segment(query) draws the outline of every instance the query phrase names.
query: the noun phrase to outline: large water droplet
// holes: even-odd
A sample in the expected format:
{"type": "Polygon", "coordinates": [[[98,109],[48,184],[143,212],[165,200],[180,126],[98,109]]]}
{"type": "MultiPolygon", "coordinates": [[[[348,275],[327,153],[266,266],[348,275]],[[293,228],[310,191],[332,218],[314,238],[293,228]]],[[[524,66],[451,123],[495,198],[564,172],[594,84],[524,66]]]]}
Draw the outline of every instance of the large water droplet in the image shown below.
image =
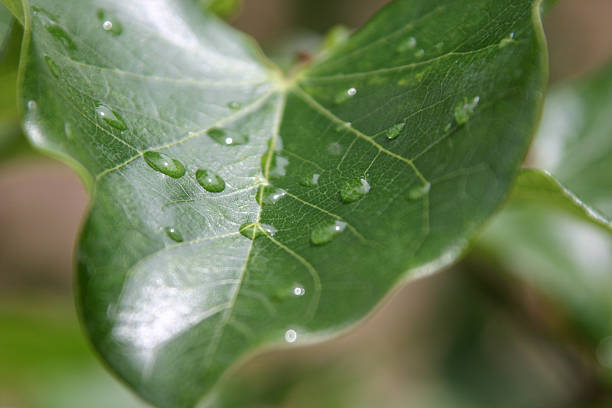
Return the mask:
{"type": "Polygon", "coordinates": [[[265,204],[271,205],[275,204],[279,201],[286,196],[286,192],[281,189],[277,189],[271,192],[266,192],[264,193],[263,202],[265,204]]]}
{"type": "Polygon", "coordinates": [[[44,58],[47,65],[50,71],[55,78],[57,78],[60,76],[60,72],[55,62],[51,57],[47,56],[44,57],[44,58]]]}
{"type": "Polygon", "coordinates": [[[123,29],[122,24],[115,18],[110,17],[104,10],[98,10],[97,14],[98,18],[102,24],[102,27],[104,31],[112,33],[114,35],[118,35],[122,33],[123,29]]]}
{"type": "Polygon", "coordinates": [[[245,223],[240,226],[239,229],[240,234],[247,238],[251,240],[254,240],[261,236],[265,235],[264,231],[260,229],[258,225],[255,223],[245,223]]]}
{"type": "Polygon", "coordinates": [[[287,343],[294,343],[296,342],[298,338],[298,334],[295,330],[291,329],[290,329],[285,332],[284,338],[287,343]]]}
{"type": "Polygon", "coordinates": [[[166,227],[165,231],[168,237],[174,241],[179,243],[183,242],[183,237],[181,233],[173,227],[166,227]]]}
{"type": "Polygon", "coordinates": [[[394,125],[386,131],[386,136],[388,140],[392,140],[396,139],[400,135],[404,128],[405,128],[406,124],[404,121],[403,123],[399,123],[394,125]]]}
{"type": "Polygon", "coordinates": [[[408,196],[410,200],[416,200],[420,199],[429,193],[431,189],[431,183],[427,183],[425,184],[413,187],[408,191],[408,196]]]}
{"type": "Polygon", "coordinates": [[[462,125],[466,124],[469,121],[480,101],[480,98],[477,96],[471,99],[465,97],[463,100],[459,101],[455,107],[454,114],[457,124],[462,125]]]}
{"type": "Polygon", "coordinates": [[[146,162],[149,166],[155,170],[173,178],[177,179],[183,177],[186,171],[185,168],[181,162],[166,155],[162,153],[157,152],[147,151],[143,155],[146,162]]]}
{"type": "Polygon", "coordinates": [[[335,99],[334,100],[335,104],[341,104],[345,102],[355,96],[358,92],[356,88],[352,87],[347,90],[343,91],[337,95],[335,99]]]}
{"type": "Polygon", "coordinates": [[[403,53],[407,51],[415,48],[417,44],[417,40],[413,37],[409,37],[400,43],[396,49],[398,53],[403,53]]]}
{"type": "Polygon", "coordinates": [[[108,107],[104,105],[100,105],[96,107],[96,112],[98,117],[113,127],[117,129],[122,131],[128,129],[123,119],[120,115],[113,111],[108,107]]]}
{"type": "Polygon", "coordinates": [[[196,171],[196,179],[201,186],[208,191],[212,193],[218,193],[224,191],[226,187],[225,181],[216,173],[212,171],[204,169],[200,169],[196,171]]]}
{"type": "Polygon", "coordinates": [[[231,131],[225,129],[217,128],[212,128],[207,131],[207,134],[216,142],[223,145],[229,146],[233,146],[242,145],[248,143],[249,139],[248,135],[231,131]]]}
{"type": "Polygon", "coordinates": [[[361,178],[357,179],[353,179],[346,182],[340,193],[342,200],[346,203],[351,203],[359,200],[366,196],[369,192],[371,187],[365,178],[361,178]]]}
{"type": "Polygon", "coordinates": [[[310,239],[311,243],[318,246],[327,244],[331,242],[340,234],[346,229],[347,225],[345,222],[340,221],[336,221],[331,223],[320,224],[312,229],[310,239]]]}
{"type": "Polygon", "coordinates": [[[231,102],[229,102],[227,106],[228,106],[229,109],[234,110],[239,110],[241,108],[241,104],[239,102],[233,101],[231,102]]]}
{"type": "Polygon", "coordinates": [[[318,185],[318,183],[320,176],[319,174],[313,174],[303,178],[300,182],[301,185],[305,187],[313,187],[318,185]]]}

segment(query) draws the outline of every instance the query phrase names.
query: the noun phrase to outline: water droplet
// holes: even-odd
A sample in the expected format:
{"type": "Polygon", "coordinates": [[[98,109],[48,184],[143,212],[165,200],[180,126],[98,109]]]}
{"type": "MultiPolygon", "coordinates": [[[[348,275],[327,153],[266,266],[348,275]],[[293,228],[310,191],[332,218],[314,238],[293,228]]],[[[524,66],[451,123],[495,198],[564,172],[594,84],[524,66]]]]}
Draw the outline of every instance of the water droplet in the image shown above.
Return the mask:
{"type": "Polygon", "coordinates": [[[306,293],[306,289],[300,285],[298,285],[293,288],[293,294],[296,296],[300,297],[305,295],[306,293]]]}
{"type": "Polygon", "coordinates": [[[223,145],[230,146],[234,146],[243,145],[249,142],[249,138],[248,135],[231,131],[225,129],[217,128],[212,128],[207,131],[207,134],[216,142],[223,145]]]}
{"type": "Polygon", "coordinates": [[[104,105],[100,105],[96,107],[96,112],[98,117],[113,127],[117,129],[122,131],[128,129],[123,119],[120,115],[113,111],[108,107],[104,105]]]}
{"type": "Polygon", "coordinates": [[[342,124],[338,124],[340,125],[336,126],[335,131],[339,133],[348,130],[352,125],[352,123],[350,122],[346,122],[342,124]]]}
{"type": "Polygon", "coordinates": [[[336,96],[335,101],[334,99],[335,104],[341,104],[345,102],[355,96],[358,92],[356,88],[352,87],[347,90],[343,91],[339,94],[336,96]]]}
{"type": "Polygon", "coordinates": [[[69,35],[62,27],[58,25],[55,18],[48,12],[40,8],[33,7],[34,13],[39,19],[41,23],[46,29],[55,39],[60,41],[63,45],[65,47],[72,50],[76,49],[76,45],[69,35]]]}
{"type": "Polygon", "coordinates": [[[499,44],[499,48],[504,48],[514,42],[515,42],[514,37],[515,39],[515,34],[516,33],[512,32],[505,38],[501,40],[499,44]]]}
{"type": "Polygon", "coordinates": [[[212,193],[219,193],[225,190],[226,186],[225,181],[216,173],[212,171],[204,169],[200,169],[196,171],[196,180],[203,188],[212,193]]]}
{"type": "Polygon", "coordinates": [[[289,164],[289,160],[276,152],[272,152],[271,153],[269,149],[262,157],[262,170],[263,174],[267,175],[267,179],[275,179],[283,177],[286,175],[286,168],[289,164]]]}
{"type": "Polygon", "coordinates": [[[409,37],[398,45],[397,50],[397,52],[402,53],[415,48],[417,44],[417,40],[413,37],[409,37]]]}
{"type": "Polygon", "coordinates": [[[263,231],[266,234],[272,237],[279,231],[274,227],[274,226],[266,224],[261,224],[260,226],[263,231]]]}
{"type": "Polygon", "coordinates": [[[331,242],[340,234],[346,229],[347,225],[345,222],[339,221],[337,221],[330,223],[321,224],[313,228],[311,232],[310,240],[312,244],[319,246],[327,244],[331,242]]]}
{"type": "Polygon", "coordinates": [[[254,223],[245,223],[240,226],[239,229],[240,234],[247,238],[251,240],[254,240],[261,236],[265,235],[264,231],[259,228],[258,224],[254,223]]]}
{"type": "Polygon", "coordinates": [[[33,100],[31,100],[27,102],[27,106],[28,110],[36,110],[37,108],[37,103],[33,100]]]}
{"type": "Polygon", "coordinates": [[[470,119],[481,99],[477,96],[470,100],[466,96],[463,100],[459,101],[455,107],[454,114],[457,124],[462,125],[466,124],[470,119]]]}
{"type": "Polygon", "coordinates": [[[412,200],[417,200],[422,198],[426,195],[431,191],[431,183],[427,183],[425,184],[413,187],[409,190],[408,195],[409,199],[412,200]]]}
{"type": "Polygon", "coordinates": [[[338,142],[334,142],[330,144],[327,149],[328,153],[334,156],[339,156],[343,153],[344,149],[341,144],[337,143],[338,142]]]}
{"type": "Polygon", "coordinates": [[[419,59],[423,57],[425,54],[425,53],[424,49],[419,49],[419,50],[415,52],[414,56],[419,59]]]}
{"type": "Polygon", "coordinates": [[[74,138],[74,133],[72,127],[72,126],[69,122],[65,122],[64,128],[65,134],[68,140],[73,140],[74,138]]]}
{"type": "Polygon", "coordinates": [[[241,109],[241,104],[239,102],[231,101],[233,102],[229,102],[227,106],[228,106],[228,108],[233,110],[237,110],[241,109]]]}
{"type": "Polygon", "coordinates": [[[314,174],[304,177],[300,182],[300,184],[305,187],[313,187],[318,185],[318,183],[320,176],[319,174],[314,174]]]}
{"type": "Polygon", "coordinates": [[[97,15],[99,20],[101,21],[103,30],[111,33],[114,35],[118,35],[122,33],[123,28],[121,24],[117,19],[109,17],[104,10],[98,10],[97,15]]]}
{"type": "Polygon", "coordinates": [[[55,62],[51,57],[47,56],[44,57],[44,58],[50,71],[55,78],[57,78],[60,76],[60,72],[55,62]]]}
{"type": "Polygon", "coordinates": [[[270,193],[264,194],[263,201],[264,204],[273,205],[277,203],[279,201],[286,196],[286,192],[281,189],[277,189],[270,193]]]}
{"type": "Polygon", "coordinates": [[[294,343],[297,341],[298,337],[298,335],[296,331],[292,329],[290,329],[285,332],[284,338],[287,343],[294,343]]]}
{"type": "Polygon", "coordinates": [[[371,187],[367,180],[363,178],[358,179],[353,179],[346,182],[340,193],[342,200],[346,203],[351,203],[359,200],[366,196],[369,192],[371,187]]]}
{"type": "Polygon", "coordinates": [[[174,241],[179,243],[183,242],[183,237],[181,233],[179,231],[172,227],[168,227],[164,229],[168,237],[174,241]]]}
{"type": "Polygon", "coordinates": [[[405,128],[406,124],[404,121],[403,123],[399,123],[394,125],[386,131],[386,136],[388,140],[392,140],[396,139],[400,135],[404,128],[405,128]]]}
{"type": "Polygon", "coordinates": [[[185,173],[185,168],[181,162],[166,155],[162,153],[150,151],[146,151],[143,156],[146,162],[149,166],[155,170],[173,178],[177,179],[183,177],[185,173]]]}

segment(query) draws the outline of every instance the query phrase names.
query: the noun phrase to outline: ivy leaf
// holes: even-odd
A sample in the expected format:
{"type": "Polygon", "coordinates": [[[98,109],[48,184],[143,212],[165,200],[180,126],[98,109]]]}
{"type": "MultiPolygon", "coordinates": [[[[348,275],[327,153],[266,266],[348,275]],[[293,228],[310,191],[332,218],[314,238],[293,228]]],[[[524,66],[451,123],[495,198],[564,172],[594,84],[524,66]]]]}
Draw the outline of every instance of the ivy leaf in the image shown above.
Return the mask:
{"type": "Polygon", "coordinates": [[[275,344],[302,344],[323,340],[362,319],[398,282],[432,273],[453,262],[504,199],[527,150],[538,116],[547,72],[538,1],[524,0],[395,0],[349,40],[289,79],[265,60],[251,42],[210,15],[200,13],[193,2],[157,0],[63,2],[34,0],[26,7],[22,90],[26,132],[34,145],[74,164],[90,188],[93,202],[78,245],[78,305],[90,339],[111,368],[144,398],[160,407],[190,407],[205,396],[227,370],[253,351],[275,344]]]}
{"type": "Polygon", "coordinates": [[[612,298],[609,293],[612,286],[612,229],[610,221],[612,216],[612,121],[609,114],[612,104],[612,64],[593,77],[564,85],[552,91],[547,100],[541,131],[535,143],[531,164],[547,170],[527,170],[521,176],[508,207],[483,235],[479,244],[511,272],[527,280],[562,305],[574,322],[581,327],[592,345],[593,355],[601,341],[600,351],[602,364],[608,368],[608,375],[612,376],[612,366],[609,359],[611,341],[604,341],[612,332],[612,298]]]}

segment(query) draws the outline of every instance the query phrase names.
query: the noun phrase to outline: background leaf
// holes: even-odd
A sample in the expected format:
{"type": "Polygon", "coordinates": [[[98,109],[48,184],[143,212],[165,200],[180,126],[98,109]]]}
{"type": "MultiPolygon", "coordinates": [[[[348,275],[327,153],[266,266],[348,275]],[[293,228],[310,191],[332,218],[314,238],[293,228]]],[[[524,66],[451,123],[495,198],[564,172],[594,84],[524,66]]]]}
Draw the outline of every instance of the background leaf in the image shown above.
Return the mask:
{"type": "Polygon", "coordinates": [[[495,0],[450,1],[398,0],[386,8],[347,42],[291,80],[283,79],[249,42],[211,16],[198,13],[195,4],[170,1],[58,2],[35,0],[26,14],[23,96],[26,133],[35,145],[77,166],[93,193],[92,208],[79,244],[79,304],[89,336],[113,369],[146,399],[162,407],[192,407],[240,357],[271,343],[304,343],[321,340],[363,318],[398,281],[431,273],[455,260],[484,221],[498,208],[525,154],[539,112],[546,62],[537,1],[517,0],[503,4],[495,0]]]}

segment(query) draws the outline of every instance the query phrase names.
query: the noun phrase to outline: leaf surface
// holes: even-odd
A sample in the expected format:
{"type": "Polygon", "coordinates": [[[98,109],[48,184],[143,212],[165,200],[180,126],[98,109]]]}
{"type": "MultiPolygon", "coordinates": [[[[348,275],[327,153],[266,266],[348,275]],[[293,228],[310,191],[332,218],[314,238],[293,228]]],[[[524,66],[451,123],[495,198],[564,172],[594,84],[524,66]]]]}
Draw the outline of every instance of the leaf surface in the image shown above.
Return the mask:
{"type": "Polygon", "coordinates": [[[456,260],[483,222],[500,206],[525,155],[538,116],[546,73],[546,57],[537,4],[529,0],[396,0],[356,34],[292,78],[285,79],[249,41],[192,3],[164,0],[34,1],[26,8],[26,42],[23,66],[23,101],[26,133],[36,146],[72,162],[92,189],[92,206],[78,246],[78,305],[89,336],[107,363],[144,398],[160,407],[191,407],[218,382],[222,374],[251,352],[275,343],[303,344],[324,339],[362,319],[397,282],[431,273],[456,260]]]}

